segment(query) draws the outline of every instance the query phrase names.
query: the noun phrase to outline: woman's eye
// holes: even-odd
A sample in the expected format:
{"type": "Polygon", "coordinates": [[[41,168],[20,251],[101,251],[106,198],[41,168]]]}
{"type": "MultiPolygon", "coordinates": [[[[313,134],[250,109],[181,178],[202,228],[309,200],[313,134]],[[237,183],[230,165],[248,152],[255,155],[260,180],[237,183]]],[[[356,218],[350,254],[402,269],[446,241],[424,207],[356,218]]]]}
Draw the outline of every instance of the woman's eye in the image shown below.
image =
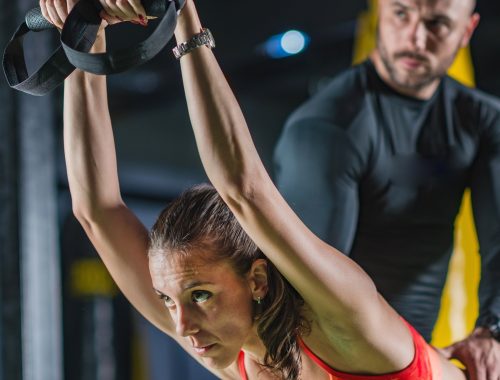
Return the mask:
{"type": "Polygon", "coordinates": [[[192,293],[192,298],[193,302],[200,303],[207,301],[212,295],[210,292],[206,291],[195,291],[193,292],[192,293]]]}
{"type": "Polygon", "coordinates": [[[163,298],[164,303],[167,308],[171,308],[171,307],[175,306],[175,304],[173,300],[169,297],[166,296],[164,297],[163,298]]]}

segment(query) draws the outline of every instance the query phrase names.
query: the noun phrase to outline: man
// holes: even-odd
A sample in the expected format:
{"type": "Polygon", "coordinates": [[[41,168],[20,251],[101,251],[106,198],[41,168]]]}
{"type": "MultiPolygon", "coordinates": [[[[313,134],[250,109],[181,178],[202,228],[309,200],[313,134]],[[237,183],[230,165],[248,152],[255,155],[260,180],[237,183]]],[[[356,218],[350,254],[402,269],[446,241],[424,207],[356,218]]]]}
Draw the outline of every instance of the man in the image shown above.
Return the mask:
{"type": "Polygon", "coordinates": [[[469,337],[444,350],[449,357],[455,357],[464,362],[472,380],[498,380],[500,376],[500,225],[500,102],[489,95],[464,87],[445,75],[460,48],[466,46],[479,21],[474,0],[380,0],[377,46],[369,60],[348,70],[336,78],[323,90],[303,105],[289,118],[275,152],[277,184],[285,197],[307,225],[318,235],[356,260],[375,281],[382,295],[429,340],[437,317],[453,245],[454,222],[466,187],[471,187],[474,215],[481,249],[482,277],[479,293],[481,307],[477,327],[469,337]]]}

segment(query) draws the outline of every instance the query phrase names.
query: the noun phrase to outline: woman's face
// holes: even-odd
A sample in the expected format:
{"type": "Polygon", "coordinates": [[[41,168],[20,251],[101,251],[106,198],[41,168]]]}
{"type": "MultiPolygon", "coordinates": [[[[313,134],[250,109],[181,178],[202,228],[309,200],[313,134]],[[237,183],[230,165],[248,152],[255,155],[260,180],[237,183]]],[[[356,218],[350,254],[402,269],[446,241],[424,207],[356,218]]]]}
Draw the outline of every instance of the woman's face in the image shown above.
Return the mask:
{"type": "Polygon", "coordinates": [[[212,262],[202,258],[205,253],[201,255],[192,255],[188,258],[182,258],[174,254],[167,258],[163,254],[151,255],[149,262],[150,272],[152,277],[153,285],[159,296],[163,299],[175,325],[177,334],[186,339],[186,343],[191,347],[194,355],[198,356],[209,366],[213,368],[225,368],[235,361],[240,350],[247,340],[251,340],[254,334],[252,305],[253,297],[250,280],[237,275],[229,263],[224,261],[212,262]]]}

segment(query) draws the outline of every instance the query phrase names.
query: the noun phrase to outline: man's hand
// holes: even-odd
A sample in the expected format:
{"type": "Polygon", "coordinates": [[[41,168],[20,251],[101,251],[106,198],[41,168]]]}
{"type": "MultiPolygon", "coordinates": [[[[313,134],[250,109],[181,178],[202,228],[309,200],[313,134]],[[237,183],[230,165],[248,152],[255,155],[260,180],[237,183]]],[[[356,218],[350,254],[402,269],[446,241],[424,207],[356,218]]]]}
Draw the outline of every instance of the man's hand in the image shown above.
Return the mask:
{"type": "Polygon", "coordinates": [[[457,359],[465,365],[468,375],[468,379],[473,380],[500,380],[500,343],[495,340],[487,329],[483,327],[474,329],[473,333],[463,340],[453,344],[440,350],[443,355],[448,359],[457,359]]]}

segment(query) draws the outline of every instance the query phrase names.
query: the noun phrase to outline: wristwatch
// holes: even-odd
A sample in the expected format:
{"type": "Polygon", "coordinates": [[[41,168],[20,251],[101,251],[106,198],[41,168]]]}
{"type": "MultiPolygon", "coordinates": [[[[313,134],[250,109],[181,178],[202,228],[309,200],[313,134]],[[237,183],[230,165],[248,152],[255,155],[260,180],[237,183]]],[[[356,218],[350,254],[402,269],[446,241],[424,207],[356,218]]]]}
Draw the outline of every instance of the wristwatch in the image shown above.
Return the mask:
{"type": "Polygon", "coordinates": [[[485,320],[484,327],[488,329],[490,332],[492,337],[496,340],[500,342],[500,318],[498,315],[490,314],[485,320]]]}
{"type": "Polygon", "coordinates": [[[195,35],[189,40],[185,42],[181,43],[172,49],[174,56],[179,59],[186,54],[197,48],[201,46],[206,46],[211,49],[215,48],[215,42],[213,36],[208,28],[203,28],[201,32],[195,35]]]}

